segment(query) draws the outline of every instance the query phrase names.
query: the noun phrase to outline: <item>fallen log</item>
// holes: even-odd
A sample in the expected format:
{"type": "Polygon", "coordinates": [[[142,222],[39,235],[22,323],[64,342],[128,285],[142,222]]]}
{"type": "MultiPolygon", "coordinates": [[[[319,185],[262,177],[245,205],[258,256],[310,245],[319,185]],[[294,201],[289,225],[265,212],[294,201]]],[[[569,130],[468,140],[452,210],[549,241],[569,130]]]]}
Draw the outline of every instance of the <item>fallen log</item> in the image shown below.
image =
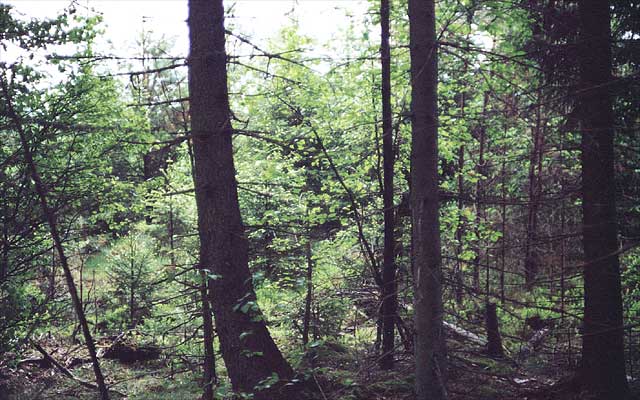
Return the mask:
{"type": "MultiPolygon", "coordinates": [[[[33,341],[31,342],[35,349],[43,355],[44,359],[49,362],[64,375],[81,385],[90,389],[98,391],[99,387],[95,384],[81,379],[77,377],[68,369],[58,362],[41,346],[37,343],[33,341]]],[[[126,395],[113,389],[109,389],[109,391],[120,395],[126,398],[126,395]]]]}
{"type": "Polygon", "coordinates": [[[68,369],[61,364],[56,361],[45,349],[36,342],[32,342],[35,349],[43,355],[44,359],[50,363],[66,376],[73,380],[77,382],[81,385],[94,390],[99,390],[98,386],[95,384],[81,379],[77,377],[68,369]]]}
{"type": "Polygon", "coordinates": [[[466,340],[476,344],[480,346],[487,346],[487,340],[472,332],[466,330],[454,324],[444,321],[443,320],[443,324],[445,328],[454,334],[466,340]]]}
{"type": "Polygon", "coordinates": [[[51,362],[45,358],[27,358],[29,359],[25,359],[18,361],[17,366],[18,369],[22,369],[25,365],[34,365],[38,367],[38,368],[45,369],[51,368],[52,366],[51,362]]]}

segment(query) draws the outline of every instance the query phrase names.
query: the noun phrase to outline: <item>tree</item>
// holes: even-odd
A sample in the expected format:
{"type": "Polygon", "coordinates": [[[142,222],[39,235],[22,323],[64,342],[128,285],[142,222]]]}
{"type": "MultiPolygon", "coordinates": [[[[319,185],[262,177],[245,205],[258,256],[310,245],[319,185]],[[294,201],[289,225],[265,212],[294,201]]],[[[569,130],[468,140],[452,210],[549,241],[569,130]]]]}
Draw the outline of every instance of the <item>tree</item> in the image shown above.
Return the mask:
{"type": "Polygon", "coordinates": [[[250,393],[256,391],[259,386],[264,389],[255,394],[255,399],[274,398],[275,391],[282,387],[282,383],[293,376],[293,371],[278,349],[270,335],[262,314],[257,304],[251,276],[248,266],[248,248],[239,208],[233,156],[231,115],[228,98],[223,0],[190,0],[189,5],[189,32],[190,38],[189,81],[191,124],[195,166],[195,188],[198,213],[198,231],[200,239],[200,256],[199,267],[209,274],[210,296],[223,358],[234,390],[250,393]]]}
{"type": "MultiPolygon", "coordinates": [[[[96,347],[87,320],[81,298],[78,293],[72,270],[65,247],[67,233],[59,214],[70,203],[78,200],[73,190],[67,190],[66,185],[75,186],[74,175],[86,177],[84,168],[78,168],[74,154],[91,154],[66,135],[70,131],[85,131],[79,127],[67,129],[72,122],[90,120],[100,113],[83,103],[96,91],[98,81],[88,78],[88,68],[82,68],[72,74],[70,79],[60,84],[50,93],[45,94],[37,85],[42,83],[43,75],[29,63],[1,61],[0,66],[0,94],[2,98],[0,105],[0,114],[6,122],[2,128],[15,134],[17,153],[21,155],[25,176],[29,176],[30,182],[51,240],[53,249],[62,268],[73,307],[83,334],[93,369],[100,399],[109,400],[109,393],[96,352],[96,347]],[[54,143],[66,149],[64,168],[60,168],[59,159],[56,146],[47,147],[54,143]],[[58,168],[43,169],[43,164],[58,168]]],[[[3,32],[3,49],[8,41],[32,56],[50,46],[84,43],[83,56],[90,52],[90,44],[96,34],[92,28],[98,19],[87,19],[79,28],[71,28],[68,19],[70,10],[54,19],[24,23],[14,20],[10,14],[11,6],[0,5],[0,20],[3,32]]],[[[106,89],[104,98],[109,98],[110,91],[106,89]]],[[[100,145],[96,142],[93,149],[101,149],[100,145]]],[[[105,89],[110,85],[106,83],[101,89],[105,89]]],[[[58,65],[63,72],[64,66],[58,65]]]]}
{"type": "Polygon", "coordinates": [[[437,84],[437,48],[435,26],[435,2],[431,0],[409,0],[411,75],[412,98],[411,102],[412,122],[411,185],[411,200],[413,231],[413,263],[415,330],[416,395],[418,400],[435,400],[447,398],[444,379],[446,367],[445,345],[443,328],[442,279],[441,252],[439,222],[438,147],[437,84]]]}
{"type": "Polygon", "coordinates": [[[380,7],[381,29],[381,45],[380,49],[382,69],[382,119],[383,187],[384,240],[382,274],[382,355],[380,359],[380,365],[382,369],[392,369],[394,362],[394,337],[397,309],[394,226],[395,217],[394,206],[394,186],[393,182],[394,168],[394,153],[391,100],[391,60],[389,39],[390,33],[390,4],[389,0],[381,0],[380,7]]]}
{"type": "Polygon", "coordinates": [[[623,313],[618,249],[614,173],[614,117],[611,92],[612,70],[610,16],[609,2],[583,0],[578,3],[581,32],[579,47],[580,81],[579,104],[582,139],[582,182],[583,244],[585,259],[584,272],[584,324],[581,375],[583,385],[599,399],[623,399],[628,389],[625,372],[623,328],[623,313]]]}
{"type": "Polygon", "coordinates": [[[113,294],[120,304],[126,307],[127,328],[133,329],[149,315],[152,305],[155,287],[153,285],[152,274],[159,269],[154,257],[154,247],[149,238],[142,235],[135,235],[131,234],[113,247],[110,251],[108,259],[109,263],[107,274],[114,290],[113,294]]]}
{"type": "Polygon", "coordinates": [[[0,83],[5,100],[4,107],[15,128],[18,133],[26,165],[37,193],[40,205],[48,226],[53,243],[65,276],[67,287],[80,325],[85,339],[85,343],[90,356],[101,400],[109,400],[109,394],[96,352],[96,348],[74,280],[64,248],[63,241],[58,224],[58,218],[51,206],[46,187],[44,184],[34,158],[22,120],[13,107],[12,94],[6,81],[2,76],[0,83]]]}

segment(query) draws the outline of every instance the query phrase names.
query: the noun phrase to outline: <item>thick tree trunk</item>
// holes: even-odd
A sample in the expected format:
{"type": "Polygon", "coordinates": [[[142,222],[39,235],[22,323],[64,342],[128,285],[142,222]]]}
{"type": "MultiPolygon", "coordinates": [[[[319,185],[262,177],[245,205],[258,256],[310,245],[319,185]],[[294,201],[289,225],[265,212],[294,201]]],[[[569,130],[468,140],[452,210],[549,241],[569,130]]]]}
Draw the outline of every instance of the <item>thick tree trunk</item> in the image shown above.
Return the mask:
{"type": "Polygon", "coordinates": [[[224,20],[224,10],[222,0],[189,0],[190,49],[189,64],[189,76],[191,127],[195,165],[195,184],[200,244],[200,268],[210,271],[209,288],[221,351],[233,389],[244,392],[254,392],[256,386],[266,379],[276,376],[281,380],[269,389],[256,393],[254,399],[278,398],[277,390],[282,387],[282,382],[293,377],[292,369],[283,357],[270,335],[262,314],[257,305],[251,274],[248,267],[248,245],[240,215],[233,159],[231,115],[228,100],[224,20]]]}
{"type": "Polygon", "coordinates": [[[395,325],[397,310],[396,272],[394,256],[395,252],[394,227],[395,218],[394,207],[394,155],[391,98],[391,68],[390,47],[389,40],[390,34],[389,21],[390,7],[389,0],[381,0],[380,6],[381,26],[381,48],[382,80],[383,165],[384,175],[383,199],[384,215],[384,239],[382,281],[382,353],[379,366],[383,369],[392,369],[394,364],[395,330],[395,325]]]}
{"type": "Polygon", "coordinates": [[[84,311],[64,249],[62,238],[59,232],[56,213],[50,207],[46,187],[42,181],[35,161],[20,117],[14,110],[9,89],[5,81],[0,78],[6,102],[6,109],[18,132],[21,145],[23,149],[25,162],[35,186],[41,208],[48,225],[52,240],[62,266],[71,300],[84,336],[85,342],[92,364],[101,400],[109,400],[109,394],[96,352],[96,348],[88,325],[84,311]]]}
{"type": "Polygon", "coordinates": [[[487,333],[487,353],[490,357],[499,358],[504,357],[504,352],[501,337],[499,330],[499,321],[497,315],[497,306],[495,303],[487,302],[485,306],[485,318],[487,333]]]}
{"type": "Polygon", "coordinates": [[[618,247],[615,203],[613,133],[614,120],[610,84],[612,79],[609,1],[581,0],[579,6],[581,37],[579,58],[581,75],[580,108],[582,137],[583,243],[586,262],[584,268],[584,326],[581,373],[583,385],[599,399],[615,400],[624,398],[628,389],[625,372],[621,287],[619,262],[617,252],[618,247]]]}
{"type": "Polygon", "coordinates": [[[439,224],[439,211],[437,113],[437,48],[435,26],[435,2],[431,0],[409,0],[410,44],[412,96],[412,123],[411,194],[413,233],[413,263],[415,330],[416,394],[418,400],[438,400],[446,398],[445,380],[446,360],[443,326],[442,281],[441,250],[439,224]]]}
{"type": "MultiPolygon", "coordinates": [[[[208,277],[204,269],[199,268],[201,281],[200,292],[201,309],[203,321],[203,337],[204,359],[203,368],[204,388],[202,400],[213,400],[215,396],[214,391],[214,385],[218,380],[215,365],[214,338],[214,327],[210,302],[209,298],[208,277]]],[[[195,179],[195,163],[193,151],[192,140],[187,140],[187,148],[194,187],[196,186],[195,179]]],[[[184,131],[189,131],[189,118],[183,106],[182,113],[183,117],[182,122],[184,131]]]]}

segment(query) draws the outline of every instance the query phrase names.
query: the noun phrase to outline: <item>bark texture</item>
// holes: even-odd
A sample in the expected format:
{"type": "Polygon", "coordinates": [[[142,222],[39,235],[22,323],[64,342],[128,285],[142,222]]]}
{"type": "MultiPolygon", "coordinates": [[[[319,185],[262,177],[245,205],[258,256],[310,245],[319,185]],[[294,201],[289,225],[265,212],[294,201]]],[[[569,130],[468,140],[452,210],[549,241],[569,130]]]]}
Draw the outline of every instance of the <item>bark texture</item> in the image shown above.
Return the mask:
{"type": "Polygon", "coordinates": [[[189,0],[190,55],[189,60],[189,80],[191,123],[195,168],[196,199],[198,211],[198,225],[200,241],[200,267],[209,274],[209,291],[222,355],[234,390],[244,392],[255,392],[254,399],[269,399],[288,398],[281,391],[283,381],[292,378],[293,372],[270,336],[261,312],[257,305],[251,274],[248,267],[248,244],[245,236],[239,208],[232,147],[232,130],[228,97],[223,0],[189,0]],[[275,380],[269,387],[256,393],[256,386],[265,386],[266,379],[275,380]]]}
{"type": "Polygon", "coordinates": [[[487,302],[485,306],[485,320],[487,332],[487,353],[490,357],[499,358],[505,357],[499,328],[499,321],[497,315],[497,306],[495,303],[487,302]]]}
{"type": "Polygon", "coordinates": [[[391,61],[389,40],[390,36],[390,0],[381,0],[380,6],[381,26],[382,101],[383,149],[383,172],[384,242],[383,257],[382,280],[382,355],[380,359],[380,368],[385,369],[392,369],[394,365],[395,329],[397,304],[394,227],[395,220],[394,209],[394,153],[391,100],[391,61]]]}
{"type": "Polygon", "coordinates": [[[623,315],[619,261],[617,253],[618,247],[615,201],[613,140],[614,136],[614,118],[610,83],[612,78],[609,1],[603,0],[583,0],[578,3],[581,30],[579,59],[581,75],[581,87],[579,100],[582,136],[583,234],[583,244],[586,261],[584,268],[584,327],[581,371],[583,386],[598,399],[616,400],[624,398],[628,390],[625,372],[623,330],[623,315]]]}
{"type": "Polygon", "coordinates": [[[416,378],[416,394],[418,400],[438,400],[446,398],[445,381],[446,358],[443,327],[442,280],[441,251],[438,210],[439,206],[438,182],[437,109],[437,49],[435,27],[435,2],[431,0],[409,0],[409,7],[412,104],[411,203],[412,207],[413,239],[414,312],[416,337],[415,344],[416,378]]]}
{"type": "Polygon", "coordinates": [[[217,383],[217,377],[215,367],[214,339],[214,333],[213,322],[211,314],[211,308],[208,293],[208,279],[206,274],[203,270],[199,270],[202,280],[200,289],[203,324],[203,343],[204,349],[203,372],[204,383],[203,400],[214,400],[214,384],[217,383]]]}

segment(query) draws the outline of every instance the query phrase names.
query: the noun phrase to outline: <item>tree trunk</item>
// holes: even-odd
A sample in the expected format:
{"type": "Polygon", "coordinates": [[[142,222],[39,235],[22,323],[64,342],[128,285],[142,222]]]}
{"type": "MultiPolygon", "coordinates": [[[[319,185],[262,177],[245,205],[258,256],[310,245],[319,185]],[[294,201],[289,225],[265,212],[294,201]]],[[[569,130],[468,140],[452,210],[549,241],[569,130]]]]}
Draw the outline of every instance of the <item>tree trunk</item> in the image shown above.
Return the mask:
{"type": "MultiPolygon", "coordinates": [[[[215,396],[213,384],[217,382],[217,375],[215,367],[214,338],[214,328],[211,309],[211,305],[209,299],[208,277],[206,272],[201,267],[199,270],[201,281],[200,292],[201,309],[203,321],[203,338],[204,358],[203,371],[204,385],[203,400],[213,400],[215,396]]],[[[192,140],[187,140],[187,150],[189,158],[194,187],[196,186],[195,177],[195,163],[192,142],[192,140]]],[[[190,125],[189,118],[183,106],[182,111],[182,122],[184,131],[189,131],[190,125]]]]}
{"type": "Polygon", "coordinates": [[[129,238],[130,252],[130,280],[129,311],[129,317],[130,319],[129,324],[129,328],[131,329],[135,328],[135,290],[136,286],[135,279],[135,250],[134,246],[133,238],[129,238]]]}
{"type": "Polygon", "coordinates": [[[203,327],[204,357],[203,366],[204,392],[202,400],[214,400],[214,385],[217,381],[217,376],[215,368],[214,337],[214,331],[210,304],[208,296],[207,277],[206,273],[200,269],[201,284],[200,289],[202,309],[203,327]]]}
{"type": "MultiPolygon", "coordinates": [[[[485,218],[485,214],[483,201],[484,193],[483,186],[485,183],[482,178],[486,175],[485,155],[486,137],[486,128],[483,120],[477,128],[479,147],[478,164],[477,162],[476,171],[478,175],[478,179],[475,190],[475,206],[476,210],[475,221],[476,242],[475,247],[475,255],[473,263],[473,285],[475,293],[480,293],[480,267],[483,247],[480,241],[480,226],[485,218]]],[[[483,106],[482,113],[483,119],[486,118],[486,113],[489,99],[489,95],[485,91],[483,99],[483,106]]],[[[487,270],[487,279],[485,283],[486,289],[485,293],[488,297],[489,291],[489,275],[487,270]]]]}
{"type": "MultiPolygon", "coordinates": [[[[506,259],[507,237],[507,230],[506,226],[507,216],[506,201],[507,203],[506,164],[506,157],[503,153],[501,164],[501,229],[500,250],[500,291],[501,305],[504,306],[506,300],[505,287],[506,259]]],[[[505,138],[506,136],[507,128],[505,125],[505,138]]],[[[503,152],[506,154],[506,147],[503,152]]]]}
{"type": "MultiPolygon", "coordinates": [[[[528,290],[532,289],[538,274],[539,266],[539,260],[537,248],[537,237],[538,213],[540,198],[540,192],[542,153],[542,144],[543,138],[541,122],[541,105],[538,105],[536,112],[536,124],[533,130],[533,143],[530,156],[529,171],[529,181],[527,229],[526,235],[524,267],[525,279],[525,285],[528,290]]],[[[542,102],[542,96],[539,89],[538,98],[538,102],[542,102]]]]}
{"type": "MultiPolygon", "coordinates": [[[[464,249],[463,243],[464,225],[463,211],[464,207],[463,195],[464,191],[464,176],[463,172],[464,168],[464,156],[465,148],[462,144],[458,149],[458,167],[457,171],[458,175],[457,179],[458,191],[457,207],[458,209],[458,223],[455,234],[456,242],[456,257],[454,271],[454,287],[456,303],[461,304],[463,300],[464,282],[461,263],[462,263],[461,256],[464,249]]],[[[462,102],[462,109],[464,109],[464,99],[462,102]]]]}
{"type": "Polygon", "coordinates": [[[24,157],[26,163],[37,193],[42,211],[47,222],[54,246],[59,258],[65,277],[72,303],[82,330],[88,352],[91,359],[96,380],[96,384],[99,390],[101,400],[109,400],[109,394],[100,366],[96,353],[96,349],[77,290],[73,277],[64,249],[61,236],[59,232],[56,213],[50,208],[46,187],[42,181],[29,144],[27,138],[20,116],[14,110],[9,89],[4,79],[0,78],[3,92],[6,102],[6,110],[14,125],[19,134],[20,143],[23,149],[24,157]]]}
{"type": "Polygon", "coordinates": [[[499,330],[499,323],[497,315],[497,306],[495,303],[487,302],[485,312],[487,335],[487,353],[490,357],[499,358],[505,357],[502,345],[501,336],[499,330]]]}
{"type": "Polygon", "coordinates": [[[446,398],[445,380],[446,360],[443,324],[441,246],[440,242],[439,219],[437,121],[437,50],[435,26],[435,2],[431,0],[409,0],[410,42],[412,97],[412,131],[411,184],[414,296],[416,384],[417,400],[438,400],[446,398]]]}
{"type": "Polygon", "coordinates": [[[379,362],[382,369],[387,370],[392,369],[394,364],[395,330],[395,325],[397,310],[396,272],[394,257],[395,253],[394,226],[395,219],[394,206],[394,155],[391,98],[391,84],[390,47],[389,40],[390,34],[389,21],[390,7],[389,0],[381,0],[380,6],[381,24],[381,47],[382,83],[383,164],[384,176],[383,198],[384,216],[384,239],[382,281],[382,354],[379,362]]]}
{"type": "Polygon", "coordinates": [[[618,246],[615,201],[613,134],[614,120],[610,84],[612,79],[609,1],[582,0],[578,3],[581,28],[580,52],[581,90],[579,94],[582,138],[583,234],[583,244],[585,256],[584,277],[584,326],[581,373],[583,385],[599,399],[621,400],[628,390],[625,372],[622,303],[619,259],[617,253],[618,246]]]}
{"type": "Polygon", "coordinates": [[[311,322],[313,291],[313,271],[312,248],[311,238],[310,235],[311,231],[309,229],[309,237],[305,245],[307,269],[306,274],[306,282],[307,288],[305,303],[303,326],[303,345],[306,346],[309,341],[309,334],[311,322]]]}
{"type": "Polygon", "coordinates": [[[277,398],[276,391],[283,386],[283,381],[292,378],[293,371],[278,349],[270,335],[262,314],[257,305],[251,274],[248,267],[248,245],[240,215],[233,159],[231,115],[228,100],[224,20],[224,10],[222,0],[189,0],[190,51],[189,62],[189,79],[191,118],[191,127],[195,165],[195,185],[200,243],[200,267],[210,272],[209,288],[221,351],[234,390],[248,393],[255,392],[255,387],[266,379],[276,377],[280,380],[269,388],[255,393],[254,399],[277,398]]]}
{"type": "Polygon", "coordinates": [[[9,264],[9,250],[8,229],[8,225],[6,221],[3,222],[2,239],[2,249],[0,255],[0,287],[4,284],[8,272],[9,264]]]}

